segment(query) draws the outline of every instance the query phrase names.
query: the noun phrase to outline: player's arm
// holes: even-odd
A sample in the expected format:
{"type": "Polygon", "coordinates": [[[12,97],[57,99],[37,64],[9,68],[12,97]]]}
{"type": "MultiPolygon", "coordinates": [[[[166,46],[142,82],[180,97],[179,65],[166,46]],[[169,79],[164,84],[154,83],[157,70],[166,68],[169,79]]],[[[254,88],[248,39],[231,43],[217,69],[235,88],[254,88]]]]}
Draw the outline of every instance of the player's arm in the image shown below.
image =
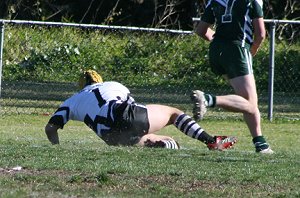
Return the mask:
{"type": "Polygon", "coordinates": [[[45,128],[45,132],[47,136],[49,141],[53,144],[59,144],[58,129],[63,129],[64,125],[68,122],[70,113],[70,109],[67,104],[63,104],[65,105],[61,105],[50,119],[48,122],[48,123],[45,128]]]}
{"type": "Polygon", "coordinates": [[[197,25],[196,24],[195,32],[197,35],[208,41],[214,40],[213,39],[215,32],[215,31],[210,28],[211,24],[208,23],[203,21],[199,21],[197,25]]]}
{"type": "Polygon", "coordinates": [[[58,132],[57,132],[60,127],[56,125],[48,123],[45,128],[45,132],[47,136],[49,141],[53,144],[59,144],[59,139],[58,132]]]}
{"type": "Polygon", "coordinates": [[[252,56],[255,56],[261,44],[265,38],[266,37],[266,33],[265,28],[264,21],[262,17],[258,18],[256,18],[252,20],[254,31],[254,40],[252,45],[250,49],[252,56]]]}

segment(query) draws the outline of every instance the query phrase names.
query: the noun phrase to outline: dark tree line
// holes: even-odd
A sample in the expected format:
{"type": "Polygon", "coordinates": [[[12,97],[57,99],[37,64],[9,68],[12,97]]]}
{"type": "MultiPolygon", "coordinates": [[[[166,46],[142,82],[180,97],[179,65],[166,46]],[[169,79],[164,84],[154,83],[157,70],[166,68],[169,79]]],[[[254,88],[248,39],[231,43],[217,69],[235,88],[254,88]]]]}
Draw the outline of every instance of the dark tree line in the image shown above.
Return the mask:
{"type": "MultiPolygon", "coordinates": [[[[72,0],[1,0],[0,6],[0,18],[7,19],[34,20],[51,21],[68,22],[119,25],[146,27],[151,27],[177,29],[190,30],[193,28],[192,17],[199,17],[203,11],[207,0],[72,0]]],[[[264,8],[265,18],[272,19],[300,20],[300,0],[264,0],[264,8]]],[[[289,39],[299,37],[299,25],[280,25],[277,30],[281,35],[289,39]]]]}

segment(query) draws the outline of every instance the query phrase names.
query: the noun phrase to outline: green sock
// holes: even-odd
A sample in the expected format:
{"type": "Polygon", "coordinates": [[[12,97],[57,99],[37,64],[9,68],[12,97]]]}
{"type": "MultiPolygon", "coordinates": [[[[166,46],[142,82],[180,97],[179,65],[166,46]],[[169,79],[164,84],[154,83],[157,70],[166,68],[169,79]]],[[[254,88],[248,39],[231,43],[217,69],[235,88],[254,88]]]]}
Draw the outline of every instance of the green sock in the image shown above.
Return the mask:
{"type": "Polygon", "coordinates": [[[262,136],[258,136],[253,138],[253,143],[255,146],[257,152],[261,151],[262,150],[267,149],[269,146],[266,141],[264,137],[262,136]]]}
{"type": "Polygon", "coordinates": [[[204,94],[205,98],[207,102],[207,106],[210,107],[215,107],[216,103],[216,96],[215,96],[211,94],[204,94]]]}

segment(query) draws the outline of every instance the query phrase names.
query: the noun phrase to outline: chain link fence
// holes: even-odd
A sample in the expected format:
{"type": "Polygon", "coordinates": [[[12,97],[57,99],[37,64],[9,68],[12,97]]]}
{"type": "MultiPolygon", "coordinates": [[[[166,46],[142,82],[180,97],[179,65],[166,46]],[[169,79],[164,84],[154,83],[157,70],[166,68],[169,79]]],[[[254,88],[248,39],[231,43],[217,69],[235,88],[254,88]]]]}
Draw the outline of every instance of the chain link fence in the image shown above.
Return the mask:
{"type": "MultiPolygon", "coordinates": [[[[3,38],[3,47],[1,93],[0,103],[1,107],[1,116],[16,114],[32,114],[45,115],[52,114],[63,100],[78,91],[77,80],[79,73],[83,70],[92,68],[100,72],[104,79],[118,81],[129,87],[137,102],[148,104],[155,103],[170,105],[191,113],[192,107],[190,100],[190,92],[194,89],[200,89],[217,95],[233,93],[231,87],[221,78],[217,77],[209,70],[207,52],[208,44],[189,31],[182,31],[142,28],[53,23],[14,21],[6,21],[4,25],[3,38]]],[[[282,42],[275,48],[275,64],[273,113],[275,118],[300,119],[300,66],[299,45],[282,42]]],[[[269,97],[268,92],[269,45],[266,41],[259,54],[255,57],[254,64],[261,112],[263,118],[267,118],[269,97]]],[[[207,118],[216,119],[242,119],[242,114],[230,113],[220,109],[212,109],[207,114],[207,118]]]]}

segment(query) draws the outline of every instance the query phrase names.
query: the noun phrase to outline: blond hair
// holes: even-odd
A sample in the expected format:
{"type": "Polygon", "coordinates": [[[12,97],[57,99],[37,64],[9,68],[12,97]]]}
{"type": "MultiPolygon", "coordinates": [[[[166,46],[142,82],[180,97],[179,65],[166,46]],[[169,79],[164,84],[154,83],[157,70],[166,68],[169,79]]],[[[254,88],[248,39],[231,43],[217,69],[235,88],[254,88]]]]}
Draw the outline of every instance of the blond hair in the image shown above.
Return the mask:
{"type": "Polygon", "coordinates": [[[84,88],[85,86],[90,85],[96,83],[102,83],[103,81],[101,75],[96,72],[97,71],[92,70],[88,70],[84,72],[80,75],[79,80],[79,85],[80,89],[84,88]]]}

